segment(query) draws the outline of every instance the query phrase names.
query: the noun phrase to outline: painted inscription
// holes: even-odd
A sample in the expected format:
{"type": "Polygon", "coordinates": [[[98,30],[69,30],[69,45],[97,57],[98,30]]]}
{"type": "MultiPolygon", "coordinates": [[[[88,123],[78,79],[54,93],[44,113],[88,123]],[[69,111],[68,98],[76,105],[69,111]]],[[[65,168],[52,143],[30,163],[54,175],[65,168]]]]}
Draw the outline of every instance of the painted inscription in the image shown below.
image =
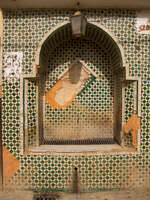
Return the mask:
{"type": "Polygon", "coordinates": [[[141,34],[150,34],[150,11],[146,10],[147,11],[142,10],[144,11],[137,12],[136,24],[137,32],[141,34]]]}

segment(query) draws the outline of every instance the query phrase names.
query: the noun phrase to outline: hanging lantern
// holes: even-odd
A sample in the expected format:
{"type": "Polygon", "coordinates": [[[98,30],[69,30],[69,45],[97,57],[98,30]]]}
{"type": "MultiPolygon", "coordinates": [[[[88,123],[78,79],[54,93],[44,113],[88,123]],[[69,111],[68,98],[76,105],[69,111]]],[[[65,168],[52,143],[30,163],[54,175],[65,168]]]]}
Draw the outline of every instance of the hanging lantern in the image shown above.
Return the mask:
{"type": "Polygon", "coordinates": [[[85,35],[86,30],[87,20],[83,14],[79,11],[78,11],[76,12],[75,12],[73,16],[70,18],[72,30],[72,35],[76,37],[80,37],[85,35]]]}

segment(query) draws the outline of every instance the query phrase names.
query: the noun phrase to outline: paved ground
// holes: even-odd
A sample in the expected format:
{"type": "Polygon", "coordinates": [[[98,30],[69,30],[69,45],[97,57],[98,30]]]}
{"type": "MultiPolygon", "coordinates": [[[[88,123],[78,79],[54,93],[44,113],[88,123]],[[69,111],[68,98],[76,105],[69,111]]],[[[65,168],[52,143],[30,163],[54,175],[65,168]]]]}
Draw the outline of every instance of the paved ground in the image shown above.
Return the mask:
{"type": "MultiPolygon", "coordinates": [[[[98,192],[92,193],[94,192],[88,193],[75,194],[69,193],[58,193],[59,197],[58,200],[150,200],[150,188],[148,189],[142,189],[126,190],[114,191],[98,192]]],[[[33,200],[33,193],[31,192],[17,191],[19,192],[11,192],[5,191],[7,192],[1,192],[0,195],[0,200],[33,200]]],[[[53,194],[52,195],[53,197],[53,194]]]]}

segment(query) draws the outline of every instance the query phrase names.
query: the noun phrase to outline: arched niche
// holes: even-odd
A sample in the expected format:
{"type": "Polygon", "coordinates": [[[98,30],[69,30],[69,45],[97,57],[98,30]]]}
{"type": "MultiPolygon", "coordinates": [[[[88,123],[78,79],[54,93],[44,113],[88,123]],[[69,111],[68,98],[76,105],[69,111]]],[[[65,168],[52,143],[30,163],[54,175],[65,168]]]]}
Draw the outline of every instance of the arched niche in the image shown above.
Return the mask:
{"type": "MultiPolygon", "coordinates": [[[[47,33],[39,44],[33,64],[33,71],[28,75],[24,75],[23,79],[25,83],[24,91],[25,97],[25,119],[26,123],[25,127],[25,148],[48,144],[107,144],[118,143],[127,145],[131,142],[129,137],[124,140],[123,126],[125,122],[125,108],[126,88],[131,87],[135,90],[139,89],[138,79],[129,76],[128,67],[125,58],[123,49],[120,43],[113,34],[100,24],[88,22],[85,36],[81,38],[76,39],[72,37],[70,22],[66,21],[61,24],[59,24],[52,30],[47,33]],[[82,91],[90,85],[91,79],[96,86],[98,97],[94,103],[94,98],[89,100],[93,103],[84,106],[84,95],[90,95],[90,86],[87,94],[82,91]],[[71,90],[65,88],[64,84],[70,84],[71,73],[76,75],[77,84],[81,86],[77,89],[75,85],[68,86],[71,90]],[[30,109],[35,114],[34,123],[30,123],[32,120],[30,109]],[[61,72],[56,72],[57,76],[52,76],[54,70],[61,72]],[[94,104],[100,105],[96,111],[94,104]],[[30,98],[34,92],[34,99],[30,98]],[[28,106],[31,99],[33,103],[28,106]],[[77,98],[83,101],[78,102],[77,98]],[[72,94],[72,98],[67,96],[72,94]],[[95,118],[94,124],[91,123],[95,118]],[[75,48],[78,53],[74,52],[75,48]],[[54,122],[50,121],[54,118],[54,122]],[[56,124],[55,121],[60,121],[56,124]],[[80,94],[82,97],[78,98],[80,94]],[[75,119],[72,118],[76,115],[75,119]]],[[[136,91],[132,100],[132,109],[140,115],[139,98],[136,91]]],[[[92,85],[91,91],[95,91],[92,85]]]]}

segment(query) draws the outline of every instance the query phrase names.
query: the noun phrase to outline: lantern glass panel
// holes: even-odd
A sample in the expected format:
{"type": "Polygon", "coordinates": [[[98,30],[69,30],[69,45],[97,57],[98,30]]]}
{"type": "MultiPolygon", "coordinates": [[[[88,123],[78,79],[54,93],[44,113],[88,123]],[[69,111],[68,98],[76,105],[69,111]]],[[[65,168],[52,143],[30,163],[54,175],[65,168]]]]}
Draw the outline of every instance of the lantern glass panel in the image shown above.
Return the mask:
{"type": "Polygon", "coordinates": [[[77,37],[79,37],[85,34],[86,26],[86,18],[85,17],[81,15],[76,15],[78,16],[72,16],[71,20],[72,30],[72,34],[77,37]]]}
{"type": "Polygon", "coordinates": [[[82,17],[82,27],[81,25],[82,29],[82,34],[85,35],[87,22],[86,18],[83,16],[82,17]]]}

